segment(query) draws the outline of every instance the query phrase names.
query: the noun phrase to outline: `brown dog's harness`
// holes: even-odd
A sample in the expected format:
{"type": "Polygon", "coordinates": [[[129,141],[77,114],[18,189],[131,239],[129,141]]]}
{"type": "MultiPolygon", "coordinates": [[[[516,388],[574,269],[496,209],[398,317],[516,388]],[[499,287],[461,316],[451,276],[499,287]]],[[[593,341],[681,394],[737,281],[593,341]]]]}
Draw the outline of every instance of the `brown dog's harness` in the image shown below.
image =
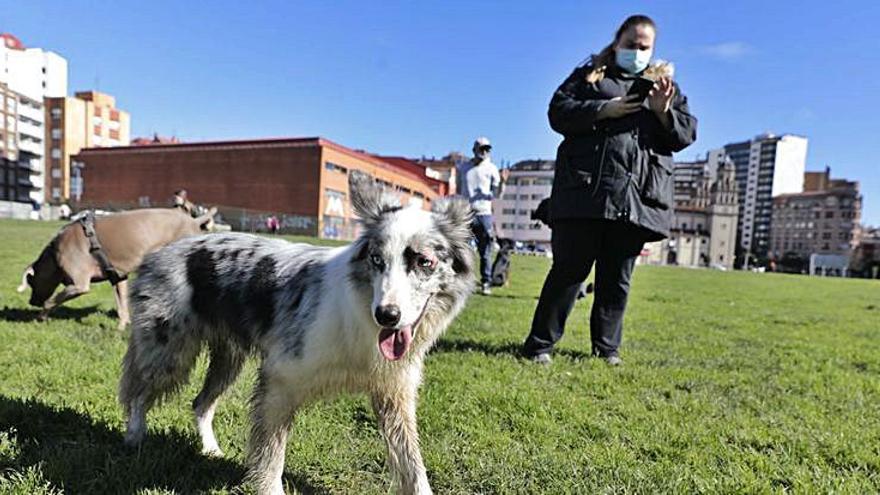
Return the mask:
{"type": "Polygon", "coordinates": [[[95,227],[95,215],[93,210],[87,210],[83,216],[77,221],[80,223],[84,233],[89,242],[89,252],[98,263],[104,277],[108,279],[112,285],[116,285],[121,281],[127,279],[127,276],[121,275],[113,266],[106,255],[98,239],[95,227]]]}

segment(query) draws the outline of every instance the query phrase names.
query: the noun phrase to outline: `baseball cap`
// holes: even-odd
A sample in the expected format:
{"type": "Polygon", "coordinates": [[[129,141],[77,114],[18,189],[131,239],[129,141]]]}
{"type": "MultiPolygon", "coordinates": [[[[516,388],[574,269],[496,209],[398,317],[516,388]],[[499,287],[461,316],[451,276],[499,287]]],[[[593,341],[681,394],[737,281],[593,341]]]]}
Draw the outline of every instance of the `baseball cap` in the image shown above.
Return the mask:
{"type": "Polygon", "coordinates": [[[492,146],[488,138],[483,136],[481,136],[476,139],[473,146],[474,149],[478,149],[483,147],[487,147],[491,148],[492,146]]]}

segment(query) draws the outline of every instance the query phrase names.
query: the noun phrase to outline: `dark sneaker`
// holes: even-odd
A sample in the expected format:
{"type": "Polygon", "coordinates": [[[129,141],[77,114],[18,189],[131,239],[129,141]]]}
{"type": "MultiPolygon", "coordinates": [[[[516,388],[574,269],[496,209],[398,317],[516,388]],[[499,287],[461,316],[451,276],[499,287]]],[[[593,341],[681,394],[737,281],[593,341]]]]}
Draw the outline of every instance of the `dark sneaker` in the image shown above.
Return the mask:
{"type": "Polygon", "coordinates": [[[542,354],[537,354],[531,357],[530,359],[533,363],[543,365],[548,365],[552,363],[552,359],[549,353],[540,353],[542,354]]]}

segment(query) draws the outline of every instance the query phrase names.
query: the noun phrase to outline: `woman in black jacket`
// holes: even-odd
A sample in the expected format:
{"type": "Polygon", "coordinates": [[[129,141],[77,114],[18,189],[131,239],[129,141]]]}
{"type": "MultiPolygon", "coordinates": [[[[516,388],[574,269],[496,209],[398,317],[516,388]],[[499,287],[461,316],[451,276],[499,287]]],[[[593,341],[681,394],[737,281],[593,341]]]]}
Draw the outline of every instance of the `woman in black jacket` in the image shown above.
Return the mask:
{"type": "Polygon", "coordinates": [[[524,345],[524,354],[540,363],[549,363],[552,346],[562,337],[566,320],[573,306],[578,288],[596,263],[595,293],[590,322],[593,355],[604,358],[612,366],[620,363],[618,351],[622,336],[622,322],[635,261],[645,242],[663,239],[668,235],[673,217],[672,153],[682,150],[696,139],[696,120],[690,113],[686,98],[672,79],[672,65],[664,62],[651,63],[657,26],[648,16],[637,15],[627,18],[617,31],[613,42],[567,78],[553,95],[549,110],[550,126],[565,137],[558,149],[550,209],[552,232],[553,265],[545,281],[529,335],[524,345]],[[641,85],[651,88],[648,96],[630,93],[641,85]]]}

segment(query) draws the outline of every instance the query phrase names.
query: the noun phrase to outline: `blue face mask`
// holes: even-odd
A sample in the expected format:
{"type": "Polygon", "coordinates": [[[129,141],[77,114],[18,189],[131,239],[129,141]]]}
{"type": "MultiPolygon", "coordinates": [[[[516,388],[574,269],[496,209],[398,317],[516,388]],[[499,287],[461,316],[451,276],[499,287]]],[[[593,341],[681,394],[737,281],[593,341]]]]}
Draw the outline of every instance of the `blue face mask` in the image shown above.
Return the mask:
{"type": "Polygon", "coordinates": [[[618,49],[616,51],[616,62],[619,67],[628,73],[637,74],[643,71],[648,67],[652,53],[652,50],[618,49]]]}

